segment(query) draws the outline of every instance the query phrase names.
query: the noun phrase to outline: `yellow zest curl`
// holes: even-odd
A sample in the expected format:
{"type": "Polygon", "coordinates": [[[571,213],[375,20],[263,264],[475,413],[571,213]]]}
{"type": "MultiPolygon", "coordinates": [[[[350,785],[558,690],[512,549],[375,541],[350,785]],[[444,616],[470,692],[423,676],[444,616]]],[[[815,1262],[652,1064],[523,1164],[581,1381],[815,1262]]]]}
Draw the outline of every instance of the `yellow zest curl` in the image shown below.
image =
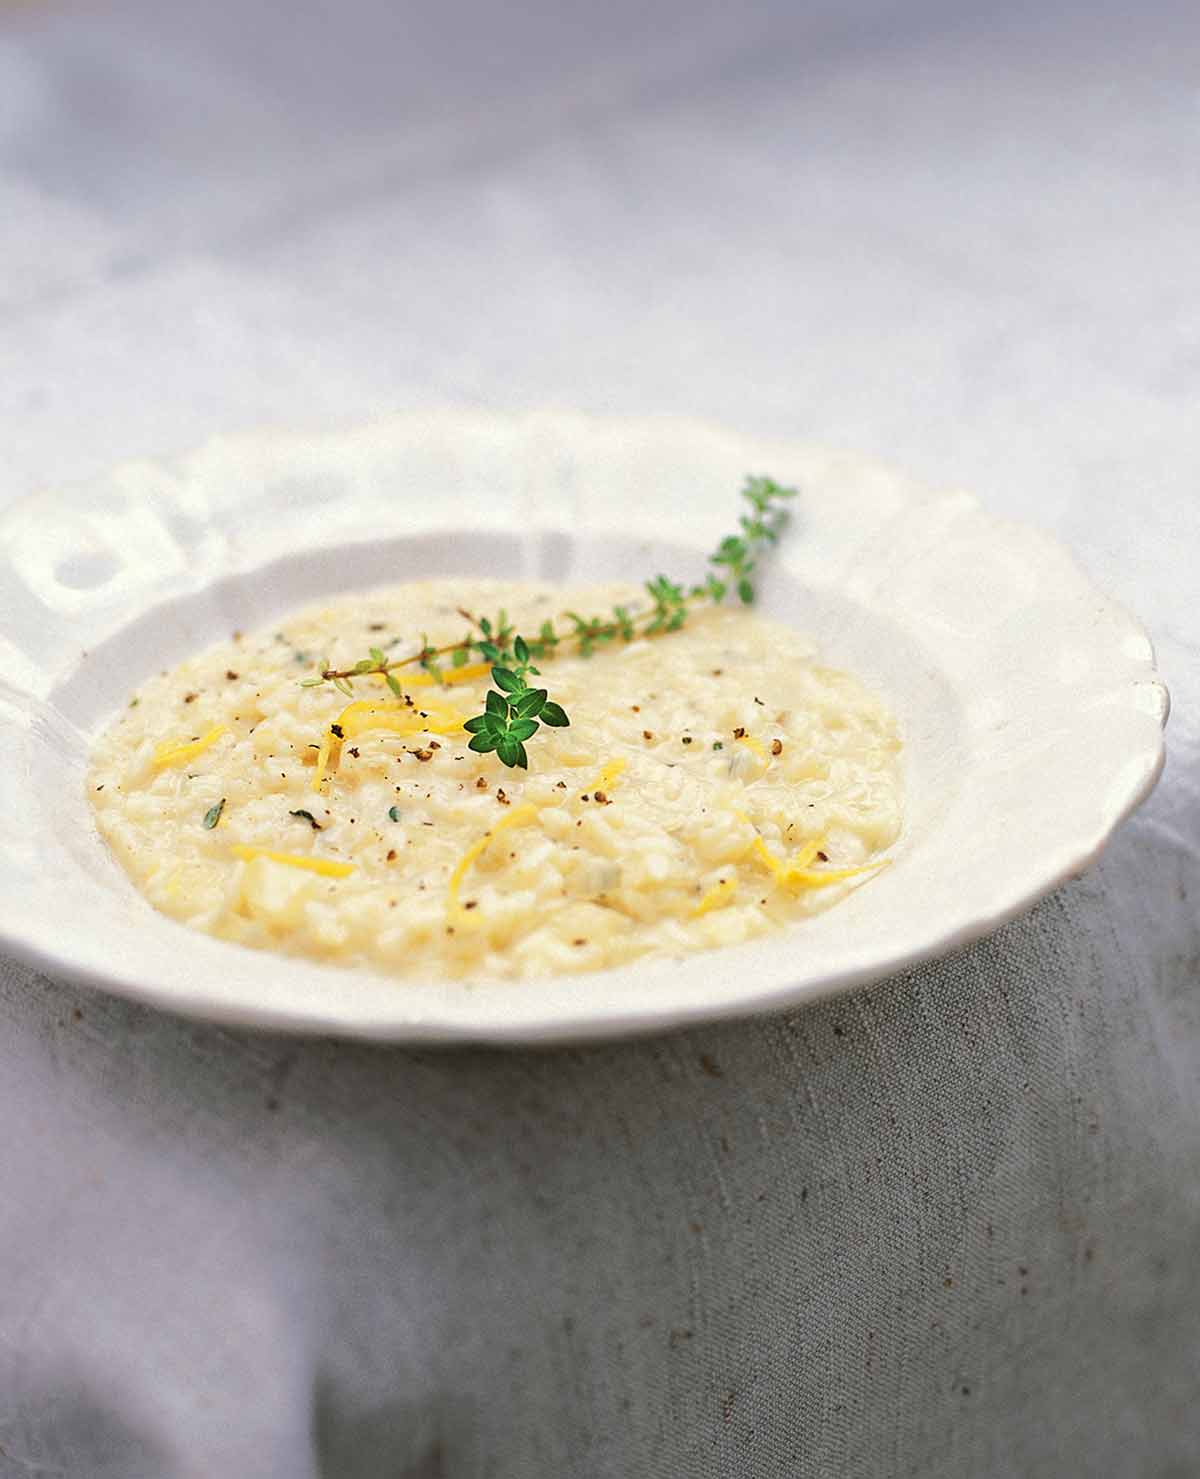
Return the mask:
{"type": "Polygon", "coordinates": [[[738,889],[739,879],[735,870],[731,877],[718,880],[716,884],[706,892],[691,913],[691,917],[697,918],[715,909],[722,908],[733,899],[738,889]]]}
{"type": "Polygon", "coordinates": [[[462,732],[463,716],[456,711],[437,704],[427,704],[420,708],[399,702],[360,700],[347,706],[325,732],[318,754],[312,789],[319,792],[329,768],[336,770],[343,742],[373,730],[383,730],[405,735],[428,733],[447,735],[462,732]],[[341,729],[341,735],[334,733],[335,729],[341,729]]]}
{"type": "Polygon", "coordinates": [[[762,771],[759,771],[759,775],[764,775],[771,762],[771,757],[766,751],[766,747],[757,740],[753,740],[749,735],[738,735],[736,743],[745,747],[762,761],[762,771]]]}
{"type": "Polygon", "coordinates": [[[592,784],[591,791],[600,790],[606,794],[610,791],[618,778],[625,771],[627,764],[626,760],[622,758],[616,758],[603,765],[592,784]]]}
{"type": "MultiPolygon", "coordinates": [[[[811,868],[825,840],[825,832],[808,841],[791,859],[781,859],[770,851],[761,835],[756,834],[748,850],[756,856],[781,886],[807,889],[818,889],[885,867],[886,863],[882,862],[844,869],[811,868]]],[[[749,818],[739,811],[739,818],[753,826],[749,818]]]]}
{"type": "Polygon", "coordinates": [[[161,743],[153,753],[152,764],[156,770],[187,761],[208,749],[226,730],[226,726],[219,723],[199,738],[187,742],[168,741],[161,743]]]}
{"type": "MultiPolygon", "coordinates": [[[[328,731],[323,735],[321,744],[319,748],[312,786],[312,790],[320,792],[331,758],[334,758],[335,746],[337,758],[340,758],[341,742],[328,731]]],[[[335,758],[335,770],[337,761],[335,758]]]]}
{"type": "Polygon", "coordinates": [[[237,844],[230,849],[235,856],[244,861],[252,861],[258,858],[265,858],[274,862],[334,878],[344,878],[355,871],[355,865],[311,856],[297,855],[260,847],[237,844]]]}
{"type": "Polygon", "coordinates": [[[383,729],[405,734],[429,732],[441,735],[461,731],[463,718],[457,711],[435,704],[426,704],[419,708],[399,702],[382,702],[363,700],[349,704],[334,722],[345,739],[353,738],[367,731],[383,729]]]}
{"type": "Polygon", "coordinates": [[[487,832],[467,849],[452,873],[448,884],[446,907],[447,919],[456,923],[465,920],[466,912],[459,902],[459,893],[462,882],[471,865],[487,848],[495,836],[505,830],[535,819],[539,810],[533,803],[524,803],[511,809],[487,832]]]}

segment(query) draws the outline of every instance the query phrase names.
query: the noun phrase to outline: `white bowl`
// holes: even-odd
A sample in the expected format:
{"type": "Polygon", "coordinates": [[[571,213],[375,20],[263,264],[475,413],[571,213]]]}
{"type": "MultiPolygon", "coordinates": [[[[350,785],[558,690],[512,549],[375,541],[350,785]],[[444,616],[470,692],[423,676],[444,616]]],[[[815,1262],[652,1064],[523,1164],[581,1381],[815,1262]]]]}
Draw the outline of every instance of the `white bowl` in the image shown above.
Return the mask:
{"type": "Polygon", "coordinates": [[[988,516],[969,494],[926,491],[878,464],[793,444],[761,444],[709,426],[676,420],[599,421],[561,413],[512,418],[447,410],[321,435],[258,434],[218,440],[174,465],[126,464],[95,485],[34,496],[0,516],[0,828],[0,945],[39,967],[184,1013],[258,1026],[395,1040],[525,1042],[608,1036],[790,1006],[898,971],[983,936],[1093,861],[1118,823],[1149,793],[1161,769],[1168,700],[1145,632],[1042,533],[988,516]],[[133,888],[99,839],[83,789],[88,742],[142,679],[237,628],[250,628],[317,596],[405,578],[462,572],[574,581],[695,569],[730,523],[744,475],[763,472],[801,488],[792,524],[761,584],[761,608],[816,638],[824,661],[866,679],[898,714],[905,739],[906,823],[893,866],[826,913],[742,947],[525,984],[411,982],[251,951],[192,932],[156,913],[133,888]]]}

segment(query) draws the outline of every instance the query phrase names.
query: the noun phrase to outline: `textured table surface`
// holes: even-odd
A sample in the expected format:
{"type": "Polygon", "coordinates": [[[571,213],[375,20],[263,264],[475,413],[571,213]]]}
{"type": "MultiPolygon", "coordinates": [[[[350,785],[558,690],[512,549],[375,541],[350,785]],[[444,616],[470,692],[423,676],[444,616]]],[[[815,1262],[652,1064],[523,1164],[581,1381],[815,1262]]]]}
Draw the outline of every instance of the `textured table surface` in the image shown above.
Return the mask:
{"type": "Polygon", "coordinates": [[[796,1015],[583,1052],[439,1054],[287,1040],[187,1024],[0,965],[0,1474],[98,1479],[362,1479],[1102,1475],[1180,1479],[1197,1471],[1200,1380],[1200,458],[1200,98],[1195,7],[890,5],[583,4],[295,7],[112,0],[91,8],[0,4],[0,500],[250,425],[317,425],[429,402],[680,412],[871,452],[1052,530],[1151,627],[1175,702],[1165,780],[1095,869],[989,940],[952,960],[796,1015]]]}

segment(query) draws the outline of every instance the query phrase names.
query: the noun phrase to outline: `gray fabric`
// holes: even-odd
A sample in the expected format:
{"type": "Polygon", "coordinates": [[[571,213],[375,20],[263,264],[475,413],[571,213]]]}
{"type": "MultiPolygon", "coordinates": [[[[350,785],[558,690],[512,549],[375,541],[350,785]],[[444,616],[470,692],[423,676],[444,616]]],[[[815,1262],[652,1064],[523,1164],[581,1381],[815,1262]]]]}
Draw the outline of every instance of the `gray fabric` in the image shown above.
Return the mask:
{"type": "Polygon", "coordinates": [[[1032,16],[919,6],[689,8],[525,11],[503,26],[487,11],[359,6],[282,25],[266,6],[188,10],[116,0],[98,11],[0,11],[0,408],[7,456],[0,498],[249,423],[359,414],[443,397],[709,414],[750,429],[844,443],[981,491],[996,510],[1044,522],[1151,625],[1175,699],[1169,767],[1158,793],[1094,868],[1017,923],[956,958],[792,1016],[577,1052],[440,1054],[285,1040],[188,1024],[0,965],[0,1475],[93,1479],[732,1476],[1189,1476],[1200,1470],[1200,771],[1197,232],[1194,10],[1059,6],[1032,16]]]}

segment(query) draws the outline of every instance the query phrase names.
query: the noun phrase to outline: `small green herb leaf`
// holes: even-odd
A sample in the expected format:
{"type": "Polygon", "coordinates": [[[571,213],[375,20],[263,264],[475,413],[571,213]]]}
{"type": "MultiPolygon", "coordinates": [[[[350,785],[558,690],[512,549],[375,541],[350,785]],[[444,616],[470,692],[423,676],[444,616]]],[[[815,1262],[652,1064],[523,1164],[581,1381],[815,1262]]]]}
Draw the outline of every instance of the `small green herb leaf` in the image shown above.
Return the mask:
{"type": "Polygon", "coordinates": [[[401,820],[401,815],[398,806],[392,805],[388,810],[388,816],[392,822],[396,823],[401,820]]]}
{"type": "Polygon", "coordinates": [[[466,732],[473,734],[489,731],[493,727],[490,721],[491,715],[479,715],[465,721],[463,727],[466,732]]]}
{"type": "Polygon", "coordinates": [[[549,701],[543,705],[539,715],[542,723],[554,727],[569,727],[570,721],[566,713],[561,706],[553,701],[549,701]]]}
{"type": "Polygon", "coordinates": [[[501,694],[493,690],[489,690],[485,697],[485,706],[486,712],[499,718],[506,718],[508,713],[508,702],[501,694]]]}
{"type": "Polygon", "coordinates": [[[520,691],[523,685],[519,677],[509,669],[497,666],[492,668],[492,678],[497,687],[507,693],[514,693],[520,691]]]}
{"type": "Polygon", "coordinates": [[[519,719],[509,725],[507,732],[508,736],[520,742],[531,738],[540,726],[535,719],[519,719]]]}
{"type": "Polygon", "coordinates": [[[206,811],[203,820],[203,827],[207,830],[211,830],[217,826],[225,805],[225,798],[221,798],[221,800],[206,811]]]}
{"type": "Polygon", "coordinates": [[[404,691],[400,682],[390,671],[385,676],[388,687],[395,697],[402,699],[404,696],[404,691]]]}
{"type": "Polygon", "coordinates": [[[547,689],[537,689],[527,690],[516,697],[511,704],[511,711],[519,719],[535,718],[540,714],[548,699],[547,689]]]}
{"type": "Polygon", "coordinates": [[[496,750],[500,742],[500,736],[492,731],[475,734],[469,742],[468,748],[479,753],[486,753],[496,750]]]}

